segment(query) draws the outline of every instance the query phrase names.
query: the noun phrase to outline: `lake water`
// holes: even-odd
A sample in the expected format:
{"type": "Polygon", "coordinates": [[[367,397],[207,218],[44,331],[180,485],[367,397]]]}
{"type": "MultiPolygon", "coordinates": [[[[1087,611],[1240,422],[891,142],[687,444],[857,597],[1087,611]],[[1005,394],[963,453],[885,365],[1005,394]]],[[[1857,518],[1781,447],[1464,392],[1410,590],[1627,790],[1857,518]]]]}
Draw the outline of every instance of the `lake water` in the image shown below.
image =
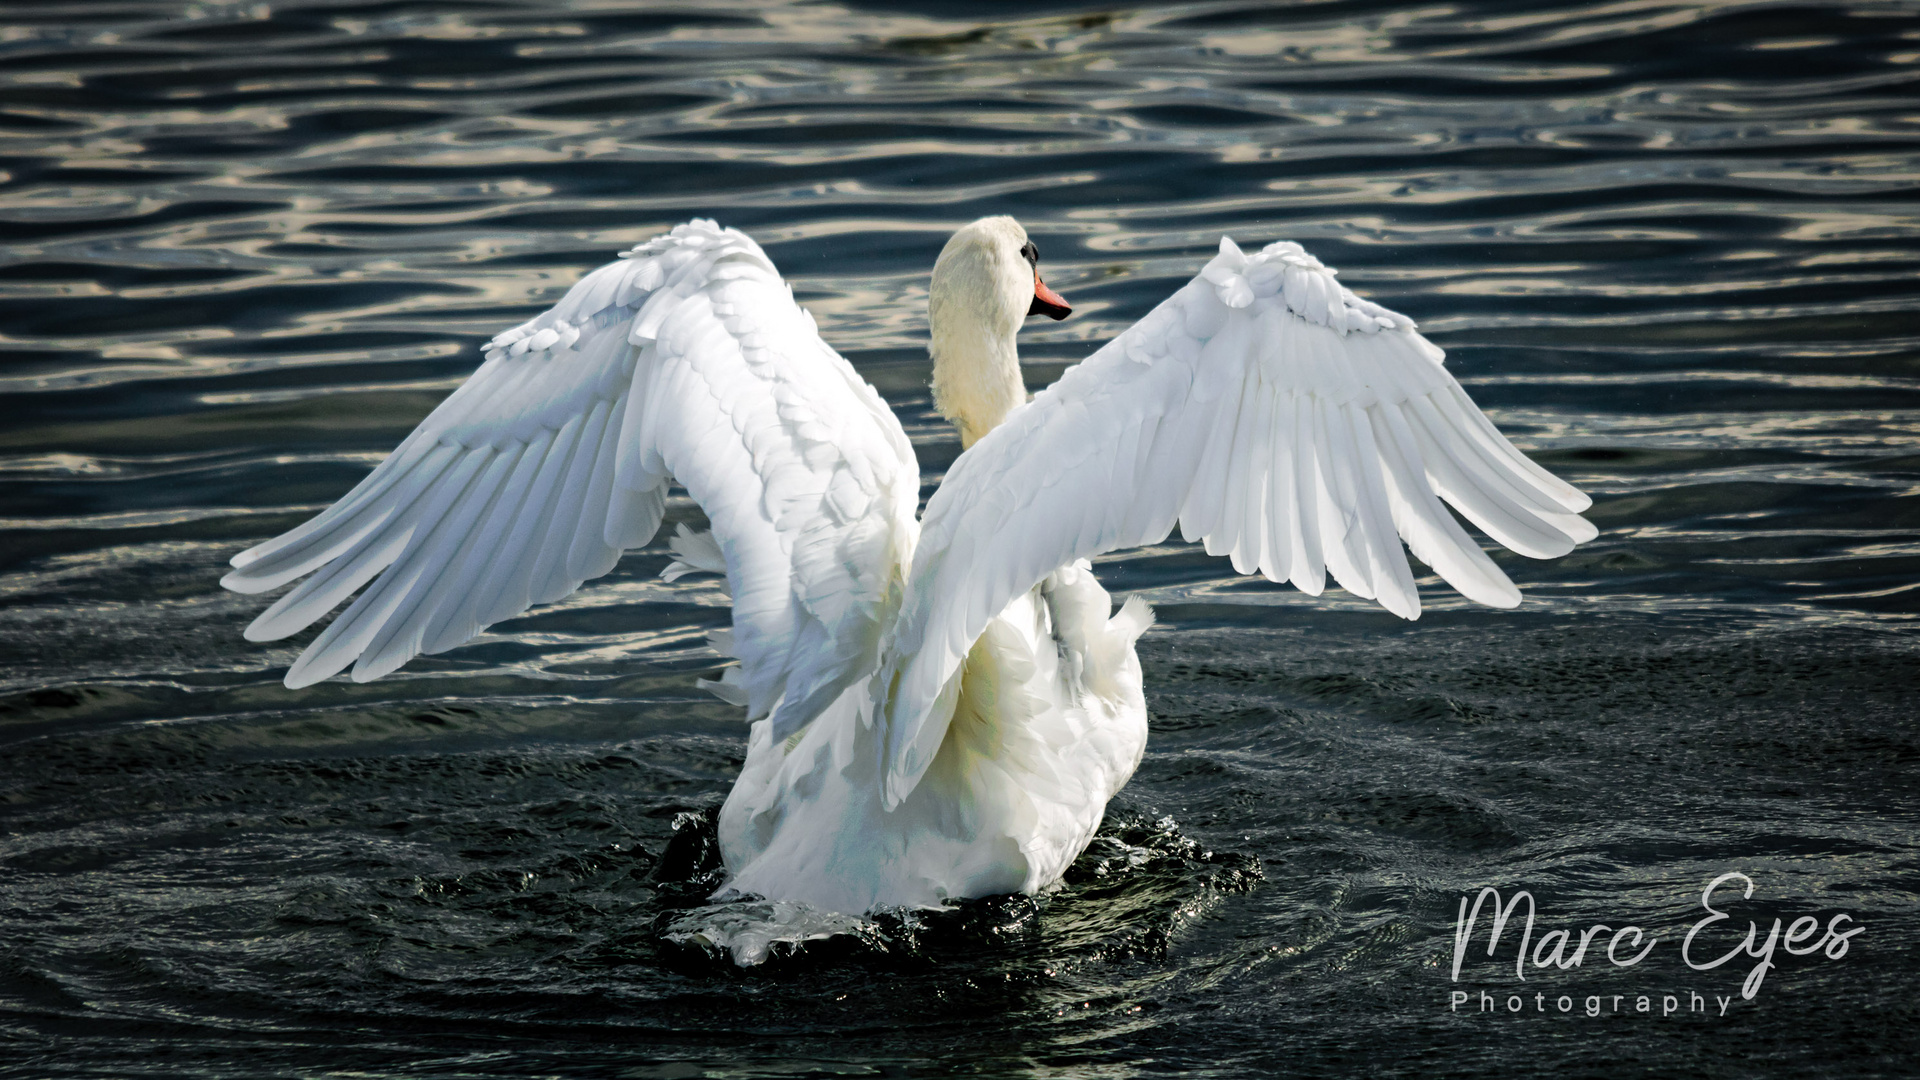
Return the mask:
{"type": "Polygon", "coordinates": [[[1370,3],[1008,6],[795,5],[21,0],[0,13],[0,1074],[24,1076],[1028,1076],[1909,1075],[1915,1067],[1920,633],[1920,10],[1907,3],[1370,3]],[[306,639],[252,646],[240,631],[265,602],[216,587],[226,559],[340,496],[477,363],[477,344],[553,302],[580,273],[676,221],[711,215],[758,238],[834,343],[894,405],[934,487],[959,445],[930,409],[923,330],[927,271],[953,227],[998,212],[1022,218],[1076,316],[1023,335],[1036,388],[1181,285],[1229,233],[1243,245],[1297,239],[1362,293],[1417,318],[1471,393],[1529,454],[1594,495],[1599,540],[1552,563],[1497,555],[1529,597],[1516,612],[1476,609],[1425,577],[1426,616],[1407,624],[1335,590],[1316,601],[1175,543],[1099,563],[1109,589],[1148,596],[1161,621],[1140,643],[1154,730],[1144,764],[1063,893],[873,924],[741,973],[673,931],[701,914],[697,815],[723,799],[745,749],[738,712],[694,690],[726,603],[712,585],[663,586],[664,548],[647,547],[574,596],[378,682],[284,690],[279,677],[306,639]],[[1580,967],[1513,967],[1518,922],[1489,960],[1484,917],[1455,981],[1457,908],[1485,885],[1533,895],[1543,934],[1606,923],[1580,967]],[[1754,998],[1739,996],[1755,957],[1695,971],[1680,951],[1710,881],[1732,870],[1694,961],[1803,915],[1862,928],[1839,957],[1777,954],[1754,998]],[[1656,944],[1637,966],[1607,962],[1602,947],[1630,923],[1656,944]]]}

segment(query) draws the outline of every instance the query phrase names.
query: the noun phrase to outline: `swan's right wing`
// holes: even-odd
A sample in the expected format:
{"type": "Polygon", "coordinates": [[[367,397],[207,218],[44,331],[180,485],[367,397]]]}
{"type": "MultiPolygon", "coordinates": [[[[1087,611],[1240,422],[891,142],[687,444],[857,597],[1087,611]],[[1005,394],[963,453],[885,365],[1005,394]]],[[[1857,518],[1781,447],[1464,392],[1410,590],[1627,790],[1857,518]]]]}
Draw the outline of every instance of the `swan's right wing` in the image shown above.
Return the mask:
{"type": "Polygon", "coordinates": [[[356,488],[314,520],[235,557],[225,587],[259,593],[312,574],[247,628],[251,640],[275,640],[310,625],[370,580],[373,584],[307,648],[285,677],[289,687],[307,686],[351,666],[357,682],[378,678],[420,652],[443,652],[535,604],[556,600],[612,568],[622,550],[647,544],[661,520],[668,479],[678,480],[707,513],[718,550],[695,564],[723,562],[734,600],[731,650],[743,663],[726,681],[756,718],[779,706],[774,725],[782,736],[871,668],[913,542],[919,473],[909,442],[886,404],[820,336],[766,255],[744,234],[696,220],[585,276],[549,311],[493,339],[485,363],[356,488]]]}
{"type": "Polygon", "coordinates": [[[886,798],[891,806],[910,793],[944,739],[960,665],[987,624],[1015,597],[1072,560],[1163,540],[1177,520],[1185,538],[1231,559],[1235,568],[1319,594],[1329,573],[1348,590],[1411,620],[1419,614],[1419,597],[1400,542],[1470,599],[1502,608],[1519,604],[1518,590],[1440,503],[1443,498],[1502,545],[1534,558],[1558,557],[1596,532],[1579,514],[1591,501],[1520,454],[1473,405],[1411,321],[1342,289],[1330,271],[1294,244],[1280,242],[1249,258],[1224,238],[1219,255],[1186,287],[1023,406],[959,457],[928,505],[905,604],[886,647],[878,685],[886,731],[886,798]]]}

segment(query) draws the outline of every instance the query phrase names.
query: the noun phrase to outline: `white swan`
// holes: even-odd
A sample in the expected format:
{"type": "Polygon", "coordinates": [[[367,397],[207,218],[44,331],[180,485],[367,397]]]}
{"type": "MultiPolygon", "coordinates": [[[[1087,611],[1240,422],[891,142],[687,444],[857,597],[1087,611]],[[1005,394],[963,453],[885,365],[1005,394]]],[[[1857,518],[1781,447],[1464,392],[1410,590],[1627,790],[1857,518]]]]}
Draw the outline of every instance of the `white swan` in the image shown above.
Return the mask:
{"type": "Polygon", "coordinates": [[[697,570],[726,574],[733,625],[715,644],[741,661],[710,686],[752,719],[746,762],[719,818],[729,889],[849,913],[1051,886],[1091,839],[1107,804],[1140,762],[1148,727],[1135,641],[1152,617],[1136,597],[1114,614],[1086,559],[1181,532],[1237,568],[1320,594],[1326,577],[1408,619],[1420,603],[1400,542],[1473,601],[1512,608],[1520,593],[1440,503],[1442,497],[1499,543],[1532,558],[1558,557],[1596,532],[1579,514],[1591,501],[1517,452],[1472,404],[1410,320],[1351,294],[1295,243],[1277,243],[1247,257],[1229,240],[1191,283],[1028,402],[1014,340],[1025,316],[1068,312],[1037,274],[1037,253],[1013,218],[991,217],[960,229],[933,269],[929,311],[935,400],[966,446],[917,522],[918,465],[901,427],[877,393],[822,340],[763,251],[743,233],[698,220],[678,227],[584,277],[553,309],[492,340],[484,365],[345,498],[303,526],[234,557],[227,588],[262,593],[312,573],[248,627],[250,640],[276,640],[306,627],[371,580],[368,589],[307,648],[285,677],[296,688],[352,668],[358,682],[469,640],[490,624],[570,592],[655,535],[672,479],[706,510],[713,531],[675,536],[667,579],[697,570]]]}

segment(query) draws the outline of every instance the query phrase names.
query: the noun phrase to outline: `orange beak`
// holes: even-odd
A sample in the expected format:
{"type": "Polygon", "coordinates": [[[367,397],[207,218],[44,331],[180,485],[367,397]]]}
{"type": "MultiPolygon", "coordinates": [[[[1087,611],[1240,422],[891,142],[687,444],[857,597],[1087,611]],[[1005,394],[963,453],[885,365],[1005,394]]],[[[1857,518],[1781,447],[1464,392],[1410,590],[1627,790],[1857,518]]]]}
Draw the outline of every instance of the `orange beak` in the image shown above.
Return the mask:
{"type": "Polygon", "coordinates": [[[1036,271],[1034,297],[1027,315],[1045,315],[1055,320],[1062,320],[1072,312],[1066,300],[1044,283],[1036,271]]]}

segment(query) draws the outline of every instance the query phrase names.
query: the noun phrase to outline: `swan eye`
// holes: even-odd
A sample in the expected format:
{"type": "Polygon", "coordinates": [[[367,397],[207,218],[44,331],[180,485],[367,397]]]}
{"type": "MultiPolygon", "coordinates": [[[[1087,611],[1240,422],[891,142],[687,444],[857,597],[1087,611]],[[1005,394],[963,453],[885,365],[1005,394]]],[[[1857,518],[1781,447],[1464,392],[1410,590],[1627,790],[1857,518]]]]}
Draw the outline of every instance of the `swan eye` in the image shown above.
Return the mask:
{"type": "Polygon", "coordinates": [[[1038,253],[1035,245],[1029,241],[1020,249],[1021,255],[1030,263],[1037,267],[1038,253]]]}

